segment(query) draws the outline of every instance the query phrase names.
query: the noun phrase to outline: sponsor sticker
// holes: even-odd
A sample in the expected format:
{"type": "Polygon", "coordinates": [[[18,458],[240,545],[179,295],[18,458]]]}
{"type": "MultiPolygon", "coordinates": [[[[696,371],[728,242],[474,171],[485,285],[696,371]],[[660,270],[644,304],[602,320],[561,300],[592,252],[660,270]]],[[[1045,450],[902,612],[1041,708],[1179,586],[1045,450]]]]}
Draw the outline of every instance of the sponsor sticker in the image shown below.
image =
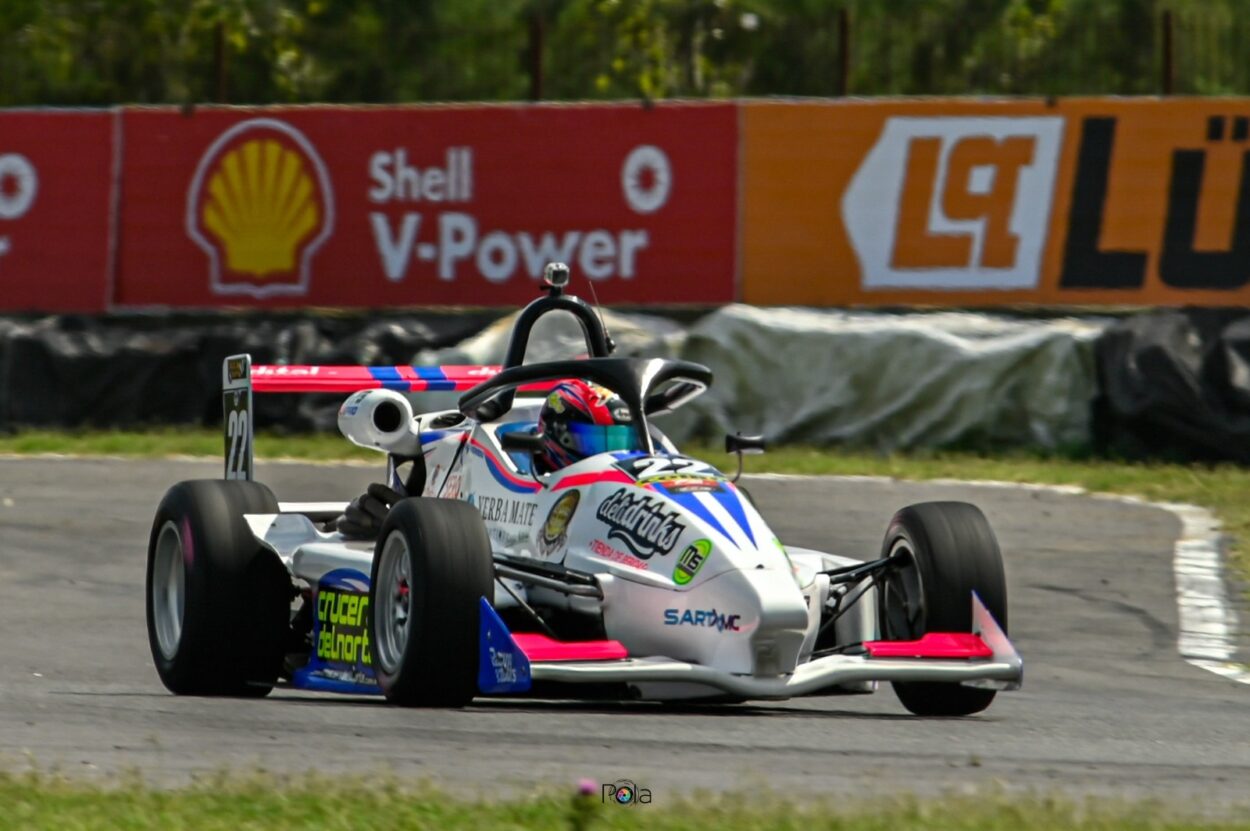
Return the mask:
{"type": "Polygon", "coordinates": [[[369,598],[368,593],[322,587],[317,596],[317,614],[318,634],[315,648],[317,658],[329,663],[361,667],[371,667],[372,660],[367,621],[369,598]]]}
{"type": "Polygon", "coordinates": [[[560,497],[553,506],[540,531],[537,545],[540,555],[550,556],[565,546],[567,539],[568,528],[580,502],[580,491],[573,490],[560,497]]]}
{"type": "Polygon", "coordinates": [[[673,473],[660,475],[638,480],[638,486],[648,486],[652,485],[661,487],[667,492],[673,494],[696,493],[717,493],[725,491],[720,479],[710,476],[673,473]]]}
{"type": "Polygon", "coordinates": [[[518,673],[513,661],[513,653],[497,650],[493,647],[489,647],[490,662],[494,671],[496,683],[501,684],[515,684],[518,680],[518,673]]]}
{"type": "Polygon", "coordinates": [[[494,497],[482,495],[477,498],[477,506],[484,520],[488,522],[501,523],[518,526],[529,527],[533,524],[534,515],[537,507],[536,503],[517,499],[494,497]]]}
{"type": "Polygon", "coordinates": [[[591,541],[589,547],[592,553],[602,558],[623,564],[635,568],[645,570],[649,569],[648,563],[641,559],[620,551],[604,541],[596,539],[591,541]]]}
{"type": "Polygon", "coordinates": [[[710,554],[712,549],[711,541],[705,539],[700,539],[687,546],[680,556],[673,572],[673,581],[679,585],[688,585],[697,574],[710,554]]]}
{"type": "Polygon", "coordinates": [[[657,554],[666,555],[672,551],[686,527],[677,511],[668,509],[662,500],[633,490],[621,488],[599,505],[596,515],[599,520],[609,526],[608,538],[622,543],[637,557],[648,559],[657,554]]]}
{"type": "Polygon", "coordinates": [[[704,628],[714,628],[719,632],[729,631],[734,632],[740,631],[739,622],[741,618],[741,614],[727,614],[719,612],[715,607],[705,610],[692,610],[666,609],[664,613],[664,626],[690,626],[704,628]]]}

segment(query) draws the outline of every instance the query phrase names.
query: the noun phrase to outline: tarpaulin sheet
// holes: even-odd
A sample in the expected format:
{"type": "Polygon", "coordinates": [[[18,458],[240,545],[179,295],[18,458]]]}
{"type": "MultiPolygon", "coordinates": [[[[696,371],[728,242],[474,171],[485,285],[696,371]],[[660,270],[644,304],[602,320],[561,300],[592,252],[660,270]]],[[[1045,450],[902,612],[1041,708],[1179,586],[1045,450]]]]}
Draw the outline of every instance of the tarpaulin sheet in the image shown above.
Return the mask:
{"type": "MultiPolygon", "coordinates": [[[[656,420],[676,440],[738,431],[763,433],[770,441],[862,445],[882,450],[957,445],[1023,445],[1053,448],[1089,444],[1091,403],[1096,394],[1093,343],[1107,323],[1097,319],[1022,320],[967,313],[898,314],[860,313],[730,305],[705,316],[688,327],[658,326],[648,318],[610,315],[606,323],[620,345],[619,354],[664,355],[707,364],[717,376],[712,389],[675,413],[656,420]]],[[[456,347],[422,354],[428,363],[499,362],[505,350],[511,316],[456,347]]],[[[578,351],[580,334],[571,319],[533,334],[528,360],[572,356],[578,351]]]]}

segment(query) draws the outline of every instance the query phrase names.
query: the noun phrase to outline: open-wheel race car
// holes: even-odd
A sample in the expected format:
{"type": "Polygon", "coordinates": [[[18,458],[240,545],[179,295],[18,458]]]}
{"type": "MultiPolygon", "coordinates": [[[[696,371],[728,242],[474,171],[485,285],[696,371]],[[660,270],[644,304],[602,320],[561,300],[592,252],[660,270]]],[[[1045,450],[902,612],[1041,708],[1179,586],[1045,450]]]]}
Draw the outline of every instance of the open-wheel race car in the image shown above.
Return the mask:
{"type": "MultiPolygon", "coordinates": [[[[1007,596],[999,545],[982,512],[968,503],[936,502],[907,506],[893,515],[880,553],[864,560],[783,545],[733,478],[680,452],[651,421],[703,392],[713,381],[709,368],[684,361],[612,357],[613,344],[593,307],[565,292],[569,269],[552,263],[543,279],[545,292],[518,315],[503,367],[252,366],[246,354],[226,359],[223,371],[226,452],[225,479],[180,482],[165,493],[151,529],[147,575],[147,621],[153,661],[165,686],[179,694],[264,695],[281,682],[303,690],[382,695],[398,705],[461,706],[477,696],[733,701],[872,691],[888,680],[907,710],[922,715],[965,715],[985,710],[999,690],[1019,687],[1023,662],[1006,636],[1007,596]],[[347,393],[337,418],[346,439],[386,454],[385,478],[351,503],[282,503],[252,476],[252,395],[269,392],[347,393]],[[523,361],[534,322],[550,311],[574,315],[585,337],[587,358],[528,364],[523,361]],[[405,392],[463,391],[455,409],[415,414],[405,392]]],[[[731,435],[726,448],[740,453],[763,449],[759,439],[731,435]]]]}

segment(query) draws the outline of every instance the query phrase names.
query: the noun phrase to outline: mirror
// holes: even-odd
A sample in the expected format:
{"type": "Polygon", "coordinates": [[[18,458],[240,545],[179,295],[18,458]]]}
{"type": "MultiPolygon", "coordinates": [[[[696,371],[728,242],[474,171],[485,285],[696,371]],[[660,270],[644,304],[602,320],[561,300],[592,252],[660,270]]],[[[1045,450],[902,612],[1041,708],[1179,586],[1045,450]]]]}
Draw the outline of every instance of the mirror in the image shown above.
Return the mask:
{"type": "Polygon", "coordinates": [[[725,452],[751,455],[764,453],[766,449],[766,442],[763,436],[757,435],[744,435],[740,434],[726,435],[725,440],[725,452]]]}
{"type": "Polygon", "coordinates": [[[735,454],[737,461],[737,469],[731,480],[736,483],[743,473],[743,455],[752,455],[765,453],[766,443],[764,437],[759,435],[750,435],[746,436],[740,434],[727,434],[725,438],[725,452],[735,454]]]}
{"type": "Polygon", "coordinates": [[[507,452],[519,452],[532,454],[541,452],[543,448],[542,439],[540,435],[520,431],[506,432],[499,436],[501,447],[507,452]]]}

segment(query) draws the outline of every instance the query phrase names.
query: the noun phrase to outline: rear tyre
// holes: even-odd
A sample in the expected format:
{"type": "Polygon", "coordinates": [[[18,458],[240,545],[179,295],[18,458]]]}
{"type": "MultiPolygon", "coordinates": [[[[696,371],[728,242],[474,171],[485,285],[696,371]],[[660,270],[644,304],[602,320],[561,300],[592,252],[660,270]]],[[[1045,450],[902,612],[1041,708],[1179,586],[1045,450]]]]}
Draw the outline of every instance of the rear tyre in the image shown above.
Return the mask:
{"type": "Polygon", "coordinates": [[[387,699],[396,705],[461,707],[470,702],[477,691],[480,598],[493,596],[494,566],[489,538],[479,512],[470,504],[457,500],[411,497],[396,504],[385,519],[375,549],[370,592],[370,628],[375,675],[387,699]]]}
{"type": "MultiPolygon", "coordinates": [[[[891,521],[883,545],[882,556],[894,555],[900,561],[887,571],[879,596],[880,628],[886,640],[914,640],[929,632],[971,632],[971,593],[975,591],[1003,630],[1007,631],[1007,597],[1003,565],[998,542],[984,514],[974,505],[958,502],[932,502],[913,505],[900,510],[891,521]]],[[[905,708],[914,714],[929,716],[962,716],[984,711],[995,697],[995,691],[941,682],[893,682],[894,691],[905,708]]]]}
{"type": "Polygon", "coordinates": [[[174,484],[160,503],[150,534],[146,582],[146,613],[150,647],[157,671],[164,685],[174,694],[260,697],[272,690],[282,663],[284,641],[289,627],[291,581],[287,570],[274,553],[258,544],[242,515],[249,513],[278,513],[278,503],[269,488],[250,481],[196,480],[174,484]]]}

